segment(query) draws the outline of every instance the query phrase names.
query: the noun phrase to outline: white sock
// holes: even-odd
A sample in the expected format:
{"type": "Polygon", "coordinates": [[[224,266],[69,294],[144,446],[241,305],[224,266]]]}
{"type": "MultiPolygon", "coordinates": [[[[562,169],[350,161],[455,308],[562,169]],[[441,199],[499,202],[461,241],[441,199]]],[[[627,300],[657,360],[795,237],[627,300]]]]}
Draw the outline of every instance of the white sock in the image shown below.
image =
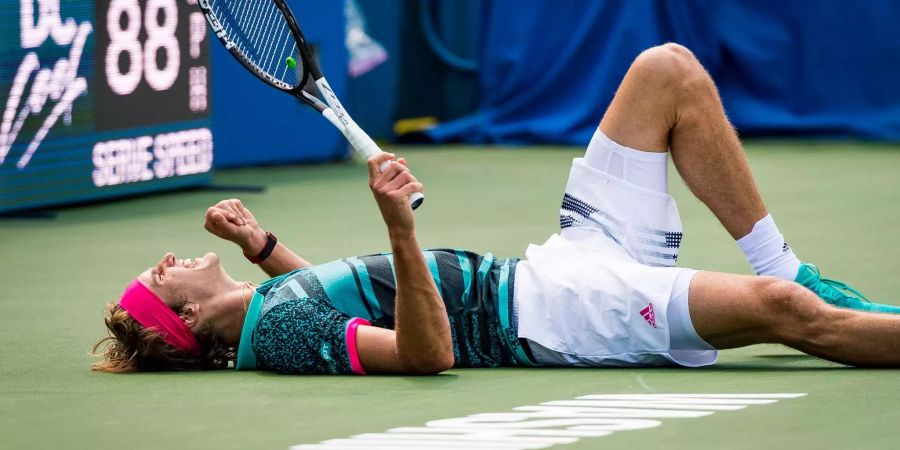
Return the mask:
{"type": "Polygon", "coordinates": [[[790,281],[796,280],[800,265],[800,261],[786,242],[783,236],[778,229],[771,215],[767,216],[755,223],[750,233],[736,241],[748,260],[756,274],[771,276],[790,281]]]}

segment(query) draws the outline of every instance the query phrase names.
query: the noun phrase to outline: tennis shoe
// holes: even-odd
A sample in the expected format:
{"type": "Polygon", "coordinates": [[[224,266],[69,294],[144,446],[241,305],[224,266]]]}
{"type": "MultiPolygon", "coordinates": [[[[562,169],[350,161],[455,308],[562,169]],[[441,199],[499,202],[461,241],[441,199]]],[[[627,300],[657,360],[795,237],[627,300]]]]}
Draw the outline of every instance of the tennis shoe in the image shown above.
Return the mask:
{"type": "Polygon", "coordinates": [[[867,297],[852,287],[842,282],[821,277],[818,267],[812,264],[802,262],[795,281],[812,291],[827,303],[837,307],[862,311],[896,314],[900,314],[900,307],[871,302],[867,297]]]}

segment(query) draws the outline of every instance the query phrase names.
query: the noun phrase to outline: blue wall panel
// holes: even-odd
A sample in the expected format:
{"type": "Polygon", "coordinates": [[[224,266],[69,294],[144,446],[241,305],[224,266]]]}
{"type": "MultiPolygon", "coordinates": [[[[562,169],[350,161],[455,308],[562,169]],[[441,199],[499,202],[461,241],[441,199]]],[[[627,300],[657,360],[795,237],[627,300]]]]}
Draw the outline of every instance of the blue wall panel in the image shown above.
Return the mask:
{"type": "Polygon", "coordinates": [[[481,100],[479,113],[432,129],[430,135],[435,141],[465,141],[475,143],[549,143],[586,144],[633,58],[645,49],[671,40],[690,47],[716,80],[729,117],[742,134],[837,137],[900,140],[900,6],[900,2],[889,0],[850,2],[839,0],[794,0],[776,3],[770,0],[596,0],[579,2],[552,0],[484,0],[480,63],[481,100]]]}

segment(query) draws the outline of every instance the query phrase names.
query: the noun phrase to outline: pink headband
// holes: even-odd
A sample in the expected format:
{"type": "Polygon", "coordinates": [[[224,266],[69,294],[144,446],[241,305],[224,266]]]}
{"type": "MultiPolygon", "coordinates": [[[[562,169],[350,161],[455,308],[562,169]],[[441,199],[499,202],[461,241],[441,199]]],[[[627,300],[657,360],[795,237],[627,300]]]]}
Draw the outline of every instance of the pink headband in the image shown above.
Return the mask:
{"type": "Polygon", "coordinates": [[[169,308],[162,299],[151,291],[136,278],[132,283],[127,286],[118,304],[135,319],[138,323],[147,328],[156,330],[166,343],[176,348],[197,355],[201,352],[195,337],[191,331],[178,315],[169,308]]]}

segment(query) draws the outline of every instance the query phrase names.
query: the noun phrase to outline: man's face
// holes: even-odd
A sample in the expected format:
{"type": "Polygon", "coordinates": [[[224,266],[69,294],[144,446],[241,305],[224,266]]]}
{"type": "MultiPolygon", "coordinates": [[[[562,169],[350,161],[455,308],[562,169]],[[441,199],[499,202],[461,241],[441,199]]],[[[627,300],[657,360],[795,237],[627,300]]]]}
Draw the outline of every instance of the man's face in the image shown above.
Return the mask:
{"type": "Polygon", "coordinates": [[[219,294],[218,290],[231,280],[221,265],[218,256],[214,253],[207,253],[202,258],[186,259],[178,259],[174,253],[169,252],[165,254],[155,266],[149,268],[137,277],[140,281],[170,306],[177,305],[187,300],[195,302],[202,301],[212,298],[219,294]]]}

